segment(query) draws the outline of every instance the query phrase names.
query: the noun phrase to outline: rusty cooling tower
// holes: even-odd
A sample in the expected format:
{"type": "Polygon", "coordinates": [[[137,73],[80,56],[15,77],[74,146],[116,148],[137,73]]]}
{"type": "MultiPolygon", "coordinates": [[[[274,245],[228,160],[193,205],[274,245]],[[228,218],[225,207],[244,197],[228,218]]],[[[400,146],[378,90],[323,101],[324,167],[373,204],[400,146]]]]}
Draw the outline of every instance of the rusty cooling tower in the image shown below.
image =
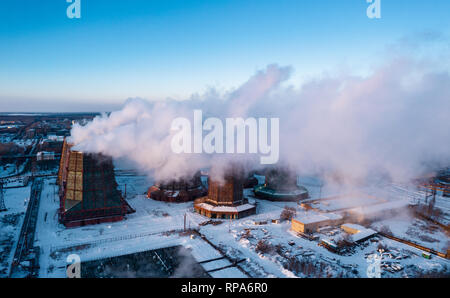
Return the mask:
{"type": "Polygon", "coordinates": [[[297,175],[293,172],[286,168],[275,167],[277,168],[271,168],[264,171],[265,177],[265,185],[258,185],[253,188],[254,193],[256,197],[263,199],[274,201],[298,201],[309,197],[308,192],[304,187],[297,185],[297,175]]]}
{"type": "Polygon", "coordinates": [[[156,200],[160,201],[175,202],[184,202],[191,201],[199,197],[206,195],[207,192],[201,181],[201,175],[199,171],[190,179],[186,178],[182,179],[166,181],[162,181],[157,183],[148,189],[147,197],[156,200]]]}
{"type": "Polygon", "coordinates": [[[68,227],[80,226],[105,222],[117,221],[123,219],[124,215],[133,211],[123,198],[120,192],[117,188],[112,160],[111,158],[98,154],[88,154],[72,150],[71,145],[64,141],[63,148],[58,175],[58,179],[60,200],[59,219],[61,223],[68,227]]]}
{"type": "Polygon", "coordinates": [[[256,213],[256,206],[253,204],[249,204],[248,200],[244,197],[244,190],[243,185],[245,180],[244,178],[243,171],[236,167],[232,167],[226,174],[222,181],[210,177],[208,183],[209,187],[207,196],[198,199],[194,201],[194,210],[201,215],[216,219],[239,219],[256,213]]]}
{"type": "Polygon", "coordinates": [[[265,177],[265,181],[266,187],[278,191],[287,191],[297,189],[297,176],[295,173],[284,168],[275,168],[277,169],[272,169],[268,171],[265,177]]]}
{"type": "Polygon", "coordinates": [[[243,180],[238,177],[229,176],[225,178],[225,181],[215,181],[210,179],[209,183],[208,196],[207,202],[218,205],[233,205],[231,206],[242,204],[243,198],[243,180]]]}

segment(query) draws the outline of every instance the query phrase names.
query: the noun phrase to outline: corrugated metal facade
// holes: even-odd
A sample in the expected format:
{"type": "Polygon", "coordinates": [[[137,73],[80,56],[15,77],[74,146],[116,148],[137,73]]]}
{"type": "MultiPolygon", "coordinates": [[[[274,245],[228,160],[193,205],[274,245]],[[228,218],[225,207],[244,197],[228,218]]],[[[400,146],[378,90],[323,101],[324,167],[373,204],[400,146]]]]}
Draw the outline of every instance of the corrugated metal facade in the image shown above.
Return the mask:
{"type": "Polygon", "coordinates": [[[244,198],[243,189],[243,181],[241,173],[235,170],[232,174],[236,174],[236,177],[232,175],[227,175],[224,182],[222,181],[216,181],[212,179],[209,179],[208,195],[206,197],[200,198],[194,201],[194,210],[200,214],[210,218],[221,219],[236,219],[245,217],[256,213],[256,206],[248,204],[248,200],[244,198]]]}
{"type": "Polygon", "coordinates": [[[60,208],[59,215],[60,221],[67,226],[76,226],[111,221],[121,220],[127,212],[127,205],[118,189],[114,174],[112,159],[100,154],[85,154],[81,152],[71,150],[71,145],[64,141],[63,150],[60,163],[58,178],[60,189],[60,208]]]}
{"type": "Polygon", "coordinates": [[[243,203],[243,181],[240,179],[231,177],[227,177],[224,182],[210,180],[209,183],[208,198],[205,200],[209,203],[216,205],[238,205],[243,203]]]}

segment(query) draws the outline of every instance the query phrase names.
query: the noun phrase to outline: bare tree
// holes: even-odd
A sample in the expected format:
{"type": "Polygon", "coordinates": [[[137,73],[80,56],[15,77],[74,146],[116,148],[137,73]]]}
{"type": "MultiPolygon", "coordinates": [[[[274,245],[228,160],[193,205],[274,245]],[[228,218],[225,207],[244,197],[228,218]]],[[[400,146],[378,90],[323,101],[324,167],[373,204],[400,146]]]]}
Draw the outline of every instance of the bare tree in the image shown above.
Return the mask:
{"type": "Polygon", "coordinates": [[[280,215],[280,219],[283,220],[291,220],[296,214],[296,209],[292,207],[285,206],[283,210],[280,215]]]}
{"type": "Polygon", "coordinates": [[[271,253],[275,250],[273,246],[268,242],[264,240],[259,240],[257,244],[255,250],[257,253],[261,253],[263,254],[267,253],[271,253]]]}

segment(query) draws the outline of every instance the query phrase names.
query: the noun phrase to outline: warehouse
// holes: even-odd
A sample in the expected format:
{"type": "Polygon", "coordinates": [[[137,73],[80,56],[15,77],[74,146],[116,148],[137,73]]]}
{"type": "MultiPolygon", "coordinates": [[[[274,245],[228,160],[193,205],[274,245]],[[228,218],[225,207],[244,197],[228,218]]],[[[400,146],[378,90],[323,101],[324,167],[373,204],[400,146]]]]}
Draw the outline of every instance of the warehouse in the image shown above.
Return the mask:
{"type": "Polygon", "coordinates": [[[299,215],[292,219],[291,228],[293,231],[301,233],[310,234],[317,232],[319,228],[327,226],[334,226],[340,224],[343,219],[340,215],[332,213],[314,214],[305,213],[304,215],[299,215]]]}

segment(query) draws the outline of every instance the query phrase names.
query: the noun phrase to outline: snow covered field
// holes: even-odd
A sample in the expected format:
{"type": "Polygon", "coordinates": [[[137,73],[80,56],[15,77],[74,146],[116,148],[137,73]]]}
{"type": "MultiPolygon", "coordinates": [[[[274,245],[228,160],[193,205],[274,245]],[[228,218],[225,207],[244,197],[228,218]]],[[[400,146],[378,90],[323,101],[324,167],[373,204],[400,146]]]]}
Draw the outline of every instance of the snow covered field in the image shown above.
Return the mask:
{"type": "Polygon", "coordinates": [[[409,240],[423,246],[445,253],[450,246],[450,239],[443,228],[439,226],[411,216],[412,215],[404,214],[400,214],[397,218],[382,220],[373,224],[373,227],[379,230],[384,226],[388,226],[393,235],[400,238],[409,240]]]}
{"type": "Polygon", "coordinates": [[[6,210],[8,211],[0,212],[0,277],[6,277],[8,276],[15,249],[17,243],[24,217],[28,204],[30,193],[30,186],[27,187],[4,189],[4,198],[6,210]]]}
{"type": "MultiPolygon", "coordinates": [[[[198,237],[192,239],[188,236],[180,236],[178,232],[171,231],[184,229],[184,213],[191,213],[192,203],[178,204],[168,204],[147,199],[144,195],[136,195],[128,201],[137,212],[128,216],[124,221],[113,223],[106,223],[97,225],[67,229],[62,225],[58,223],[57,210],[59,202],[56,193],[55,179],[47,179],[42,195],[38,221],[35,240],[35,245],[41,246],[41,277],[65,277],[66,257],[73,253],[78,254],[82,261],[92,260],[178,245],[190,248],[193,255],[198,262],[209,260],[222,257],[220,253],[198,237]]],[[[232,264],[225,260],[206,263],[206,271],[232,264]]],[[[227,272],[234,272],[236,276],[243,276],[242,272],[228,269],[227,272]]],[[[212,276],[221,276],[221,271],[215,271],[212,276]]],[[[195,222],[191,221],[192,227],[196,226],[195,222]]]]}

